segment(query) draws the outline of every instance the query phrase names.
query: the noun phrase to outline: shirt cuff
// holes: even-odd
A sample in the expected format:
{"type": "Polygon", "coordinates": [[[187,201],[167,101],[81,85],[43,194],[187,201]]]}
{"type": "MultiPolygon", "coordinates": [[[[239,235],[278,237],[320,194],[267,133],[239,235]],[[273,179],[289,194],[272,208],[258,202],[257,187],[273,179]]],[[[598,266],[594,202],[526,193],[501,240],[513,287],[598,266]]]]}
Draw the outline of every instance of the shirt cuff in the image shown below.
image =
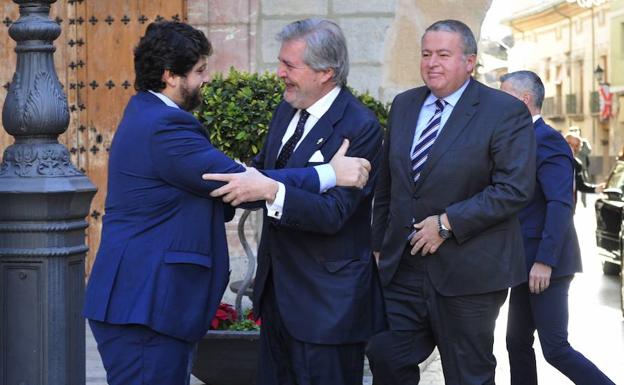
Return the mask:
{"type": "Polygon", "coordinates": [[[275,197],[274,201],[270,204],[266,201],[267,215],[280,221],[282,213],[285,197],[285,187],[283,183],[277,181],[278,185],[278,190],[275,197]]]}
{"type": "Polygon", "coordinates": [[[335,172],[333,168],[330,164],[319,165],[314,167],[319,177],[320,193],[323,193],[332,188],[336,186],[336,176],[335,172]]]}

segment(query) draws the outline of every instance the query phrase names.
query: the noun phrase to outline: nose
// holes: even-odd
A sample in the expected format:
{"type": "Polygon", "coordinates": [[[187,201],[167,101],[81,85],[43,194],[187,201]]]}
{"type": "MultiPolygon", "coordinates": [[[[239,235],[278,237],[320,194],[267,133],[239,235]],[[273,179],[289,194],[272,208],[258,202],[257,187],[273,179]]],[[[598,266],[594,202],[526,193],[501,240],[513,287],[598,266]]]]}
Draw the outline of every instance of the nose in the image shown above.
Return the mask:
{"type": "Polygon", "coordinates": [[[278,65],[277,72],[277,76],[281,78],[285,78],[287,76],[286,73],[286,67],[283,63],[279,63],[278,65]]]}
{"type": "Polygon", "coordinates": [[[426,64],[428,68],[431,68],[437,66],[439,63],[439,58],[434,54],[433,54],[427,59],[426,64]]]}

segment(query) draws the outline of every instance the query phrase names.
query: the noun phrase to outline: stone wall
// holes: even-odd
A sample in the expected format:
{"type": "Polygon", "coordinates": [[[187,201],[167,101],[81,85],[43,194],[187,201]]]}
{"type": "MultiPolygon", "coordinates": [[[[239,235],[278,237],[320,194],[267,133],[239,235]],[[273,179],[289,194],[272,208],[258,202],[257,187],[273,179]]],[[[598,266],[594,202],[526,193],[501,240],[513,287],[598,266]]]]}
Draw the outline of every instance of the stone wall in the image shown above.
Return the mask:
{"type": "Polygon", "coordinates": [[[226,72],[230,66],[251,71],[275,71],[279,46],[275,38],[276,33],[286,24],[299,19],[314,16],[326,17],[336,21],[343,28],[349,48],[351,65],[349,84],[360,91],[368,91],[373,95],[389,102],[398,92],[422,83],[419,72],[420,37],[428,25],[439,19],[454,18],[462,20],[468,24],[478,37],[481,24],[493,0],[260,0],[188,0],[188,19],[190,23],[203,30],[212,41],[215,51],[209,62],[212,72],[226,72]]]}
{"type": "Polygon", "coordinates": [[[350,58],[350,68],[349,85],[361,91],[367,90],[373,95],[379,98],[384,57],[384,45],[387,33],[393,22],[396,0],[370,0],[364,1],[346,0],[262,0],[259,9],[259,14],[256,56],[259,70],[265,70],[274,71],[276,67],[279,44],[275,39],[277,32],[285,25],[296,20],[312,16],[322,16],[336,21],[342,28],[347,39],[350,58]]]}

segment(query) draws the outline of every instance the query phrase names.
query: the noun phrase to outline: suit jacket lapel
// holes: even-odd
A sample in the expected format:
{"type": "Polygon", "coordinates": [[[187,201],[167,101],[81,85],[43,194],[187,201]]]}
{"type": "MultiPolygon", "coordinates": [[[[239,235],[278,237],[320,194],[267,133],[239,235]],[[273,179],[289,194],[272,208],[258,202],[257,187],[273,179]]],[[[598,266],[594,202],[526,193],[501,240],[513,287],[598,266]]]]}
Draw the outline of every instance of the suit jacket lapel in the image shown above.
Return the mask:
{"type": "Polygon", "coordinates": [[[287,168],[300,167],[305,166],[313,153],[321,148],[333,131],[333,125],[331,121],[326,118],[327,112],[318,121],[295,150],[287,163],[287,168]]]}
{"type": "Polygon", "coordinates": [[[302,167],[306,165],[313,153],[321,148],[326,143],[328,138],[333,132],[333,128],[337,122],[341,120],[344,115],[346,107],[350,99],[354,98],[352,94],[346,88],[342,88],[340,92],[326,113],[315,124],[296,149],[287,163],[287,167],[302,167]]]}
{"type": "Polygon", "coordinates": [[[276,114],[275,121],[271,135],[271,137],[266,139],[270,141],[267,147],[268,151],[267,152],[265,168],[270,169],[274,169],[281,145],[283,137],[287,129],[289,124],[297,110],[292,108],[288,103],[284,102],[283,110],[276,114]]]}
{"type": "Polygon", "coordinates": [[[428,175],[435,166],[438,160],[442,157],[468,124],[476,112],[477,106],[479,102],[477,84],[472,78],[470,82],[454,108],[450,116],[443,126],[442,130],[433,145],[430,151],[424,168],[418,181],[417,186],[427,179],[428,175]]]}

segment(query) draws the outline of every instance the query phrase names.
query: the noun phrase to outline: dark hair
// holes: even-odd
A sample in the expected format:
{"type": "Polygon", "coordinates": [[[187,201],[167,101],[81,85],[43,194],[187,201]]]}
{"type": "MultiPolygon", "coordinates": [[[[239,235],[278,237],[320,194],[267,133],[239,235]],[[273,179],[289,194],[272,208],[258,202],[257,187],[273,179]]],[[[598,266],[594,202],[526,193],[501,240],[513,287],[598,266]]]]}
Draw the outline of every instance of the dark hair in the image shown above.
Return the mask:
{"type": "Polygon", "coordinates": [[[174,74],[183,76],[189,72],[202,56],[209,56],[212,52],[212,46],[202,31],[198,30],[187,24],[176,22],[155,22],[149,24],[145,34],[140,40],[134,51],[135,81],[134,86],[136,90],[145,91],[149,90],[160,91],[166,87],[161,78],[165,70],[169,70],[174,74]]]}
{"type": "Polygon", "coordinates": [[[282,42],[300,39],[305,41],[306,45],[304,53],[304,62],[311,68],[316,71],[325,70],[330,68],[334,69],[333,81],[340,86],[346,86],[349,69],[349,60],[346,40],[340,27],[334,22],[328,19],[316,18],[310,18],[308,19],[296,21],[284,27],[277,35],[278,41],[282,42]]]}
{"type": "MultiPolygon", "coordinates": [[[[440,31],[456,33],[460,34],[462,38],[463,48],[463,53],[465,56],[477,54],[477,43],[473,33],[466,24],[457,20],[450,19],[446,20],[441,20],[434,23],[426,29],[425,33],[433,31],[440,31]]],[[[423,38],[424,40],[424,33],[423,38]]]]}
{"type": "Polygon", "coordinates": [[[532,96],[534,107],[541,110],[545,94],[544,86],[539,76],[535,72],[524,70],[509,73],[500,77],[501,84],[505,82],[509,83],[513,89],[519,92],[529,92],[532,96]]]}

